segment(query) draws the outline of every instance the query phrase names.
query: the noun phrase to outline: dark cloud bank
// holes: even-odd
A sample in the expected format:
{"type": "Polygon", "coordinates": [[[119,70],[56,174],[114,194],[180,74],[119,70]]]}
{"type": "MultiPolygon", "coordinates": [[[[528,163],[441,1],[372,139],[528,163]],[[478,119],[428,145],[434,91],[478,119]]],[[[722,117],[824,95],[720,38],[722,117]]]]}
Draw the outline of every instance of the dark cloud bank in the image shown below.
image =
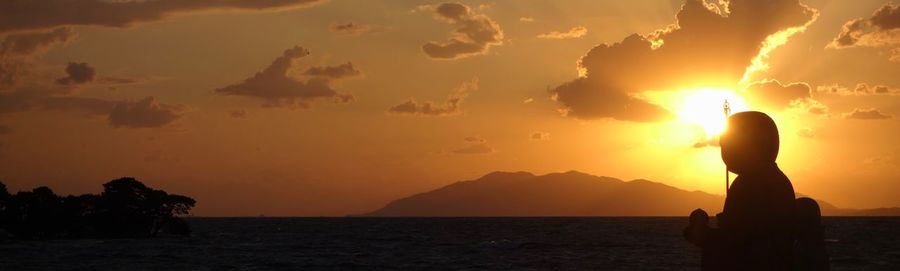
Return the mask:
{"type": "MultiPolygon", "coordinates": [[[[182,117],[185,106],[160,102],[151,96],[138,100],[113,101],[95,98],[74,96],[66,87],[96,83],[125,84],[137,82],[132,79],[108,77],[97,77],[97,71],[86,62],[70,62],[65,70],[66,76],[56,79],[55,84],[64,88],[25,78],[31,75],[31,69],[36,58],[52,47],[66,44],[78,35],[66,25],[85,25],[115,27],[127,27],[137,24],[161,20],[173,15],[199,12],[222,11],[274,11],[312,6],[325,0],[272,0],[250,1],[220,0],[163,0],[141,1],[67,0],[0,0],[0,115],[36,110],[48,110],[88,117],[105,116],[112,127],[136,128],[163,127],[182,117]]],[[[358,72],[351,63],[335,67],[314,67],[307,72],[316,77],[305,84],[317,90],[304,92],[300,97],[326,96],[330,89],[328,82],[338,78],[357,76],[358,72]]],[[[338,99],[346,101],[353,97],[346,95],[335,95],[338,99]]],[[[232,88],[238,94],[254,94],[232,88]]],[[[275,100],[279,100],[278,92],[283,90],[275,90],[275,100]]]]}
{"type": "Polygon", "coordinates": [[[398,115],[419,116],[434,117],[458,115],[462,112],[460,106],[463,100],[467,97],[469,93],[478,89],[478,79],[473,79],[463,83],[448,96],[445,101],[438,103],[427,101],[421,102],[411,98],[400,104],[390,107],[387,112],[390,114],[398,115]]]}
{"type": "Polygon", "coordinates": [[[17,87],[30,72],[30,68],[33,64],[34,58],[42,54],[54,46],[60,46],[74,39],[77,35],[71,28],[62,27],[53,30],[21,33],[16,33],[5,35],[0,43],[0,91],[11,89],[17,87]]]}
{"type": "Polygon", "coordinates": [[[57,84],[68,85],[77,85],[86,83],[94,80],[95,73],[95,69],[88,64],[83,62],[79,63],[75,62],[70,62],[65,69],[67,76],[56,80],[57,84]]]}
{"type": "Polygon", "coordinates": [[[457,3],[443,3],[436,6],[423,6],[419,9],[433,11],[435,18],[442,20],[456,27],[447,41],[441,42],[430,41],[422,46],[423,52],[430,57],[436,59],[457,59],[487,53],[490,47],[502,45],[504,36],[503,32],[498,24],[486,15],[478,13],[473,10],[468,6],[457,3]]]}
{"type": "Polygon", "coordinates": [[[875,11],[871,17],[863,19],[859,18],[851,20],[844,24],[842,30],[833,41],[831,46],[839,48],[857,46],[877,46],[891,44],[895,44],[900,42],[900,36],[893,32],[900,28],[900,6],[890,3],[888,3],[875,11]]]}
{"type": "Polygon", "coordinates": [[[157,21],[174,14],[205,11],[262,11],[304,7],[323,2],[322,0],[261,0],[255,1],[215,0],[174,0],[128,1],[74,0],[2,0],[0,4],[0,33],[14,31],[44,29],[67,25],[91,25],[113,27],[126,27],[139,23],[157,21]]]}
{"type": "Polygon", "coordinates": [[[180,105],[165,104],[157,102],[154,97],[150,96],[138,101],[125,100],[119,102],[95,98],[35,93],[29,93],[27,89],[7,94],[0,94],[0,115],[37,110],[56,111],[69,115],[92,118],[106,116],[110,126],[118,128],[156,128],[165,126],[175,121],[183,116],[184,107],[180,105]]]}
{"type": "MultiPolygon", "coordinates": [[[[65,69],[66,76],[56,79],[53,85],[42,82],[24,82],[24,77],[29,75],[35,58],[55,46],[63,45],[76,37],[76,33],[66,26],[51,30],[7,34],[0,43],[0,115],[37,110],[57,111],[66,114],[84,117],[95,117],[106,116],[111,126],[116,127],[141,128],[161,127],[173,122],[182,116],[182,106],[159,103],[151,96],[137,102],[129,101],[113,101],[95,98],[74,96],[66,87],[93,83],[98,72],[89,64],[84,62],[69,62],[65,69]]],[[[18,3],[17,1],[3,2],[0,6],[18,3]]],[[[110,78],[103,81],[115,80],[121,82],[128,79],[110,78]]]]}
{"type": "Polygon", "coordinates": [[[334,103],[349,103],[355,98],[350,94],[339,92],[332,87],[333,80],[356,76],[362,74],[350,63],[328,67],[312,67],[306,70],[303,74],[311,77],[305,80],[291,76],[289,72],[295,69],[295,61],[310,54],[307,50],[299,46],[296,46],[287,50],[267,67],[253,76],[241,82],[220,88],[214,91],[220,95],[241,96],[261,99],[265,101],[264,106],[309,108],[314,100],[328,100],[334,103]]]}
{"type": "Polygon", "coordinates": [[[108,117],[109,123],[114,127],[143,128],[151,128],[164,126],[172,122],[181,117],[181,113],[184,106],[159,103],[151,96],[140,100],[134,101],[128,100],[117,103],[108,117]]]}
{"type": "Polygon", "coordinates": [[[776,80],[765,80],[751,84],[744,90],[748,95],[748,99],[757,104],[771,107],[775,109],[781,109],[786,108],[797,102],[802,102],[812,98],[811,93],[811,87],[805,83],[797,83],[783,84],[776,80]]]}
{"type": "Polygon", "coordinates": [[[635,95],[641,91],[670,89],[674,87],[705,86],[732,86],[739,82],[760,52],[768,36],[794,28],[803,27],[817,17],[817,12],[795,0],[733,0],[723,6],[708,4],[700,0],[687,0],[677,15],[677,23],[647,35],[634,34],[615,44],[601,44],[592,49],[577,62],[581,76],[550,90],[551,96],[563,106],[562,111],[568,116],[583,119],[613,118],[620,120],[643,122],[663,121],[672,117],[672,113],[635,95]]]}
{"type": "Polygon", "coordinates": [[[831,48],[872,47],[894,47],[890,51],[889,61],[900,62],[900,47],[895,47],[900,45],[900,6],[893,3],[887,3],[873,13],[871,17],[867,18],[859,18],[848,21],[843,26],[841,31],[827,47],[831,48]]]}

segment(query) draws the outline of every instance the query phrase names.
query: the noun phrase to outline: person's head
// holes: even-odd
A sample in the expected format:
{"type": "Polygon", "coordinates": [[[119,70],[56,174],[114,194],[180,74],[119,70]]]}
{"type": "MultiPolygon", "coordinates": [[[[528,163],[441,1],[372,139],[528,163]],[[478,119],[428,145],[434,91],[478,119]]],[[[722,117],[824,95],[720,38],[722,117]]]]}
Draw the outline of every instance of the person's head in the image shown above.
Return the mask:
{"type": "Polygon", "coordinates": [[[725,132],[720,136],[721,156],[729,171],[739,174],[764,166],[774,164],[779,150],[779,136],[775,122],[767,115],[761,112],[749,111],[733,114],[728,119],[728,126],[725,132]]]}
{"type": "Polygon", "coordinates": [[[807,229],[821,226],[821,210],[817,202],[810,198],[806,197],[802,197],[795,200],[796,205],[795,207],[797,223],[798,228],[803,229],[807,229]]]}
{"type": "Polygon", "coordinates": [[[690,222],[692,226],[708,226],[709,222],[709,217],[707,213],[703,210],[698,208],[691,212],[689,219],[690,222]]]}

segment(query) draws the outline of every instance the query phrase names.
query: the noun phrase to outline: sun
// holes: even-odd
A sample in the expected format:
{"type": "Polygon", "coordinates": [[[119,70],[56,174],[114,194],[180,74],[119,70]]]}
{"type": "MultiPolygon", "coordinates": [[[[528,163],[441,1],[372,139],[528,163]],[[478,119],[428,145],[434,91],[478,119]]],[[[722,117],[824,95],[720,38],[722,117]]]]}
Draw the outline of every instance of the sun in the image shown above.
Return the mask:
{"type": "Polygon", "coordinates": [[[739,96],[733,90],[725,88],[702,88],[693,90],[684,90],[684,95],[680,100],[675,111],[676,115],[685,122],[701,127],[707,139],[712,139],[722,134],[727,127],[726,114],[725,116],[724,105],[727,100],[731,113],[741,112],[747,110],[747,106],[743,99],[739,96]]]}

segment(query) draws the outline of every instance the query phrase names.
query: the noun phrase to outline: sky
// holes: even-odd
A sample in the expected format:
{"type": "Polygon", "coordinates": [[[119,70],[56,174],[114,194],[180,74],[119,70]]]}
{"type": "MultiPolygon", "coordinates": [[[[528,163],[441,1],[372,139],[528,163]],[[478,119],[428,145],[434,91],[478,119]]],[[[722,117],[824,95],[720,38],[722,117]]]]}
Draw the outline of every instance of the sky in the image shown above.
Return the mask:
{"type": "Polygon", "coordinates": [[[574,170],[626,180],[647,179],[684,189],[724,195],[724,169],[714,135],[724,129],[723,103],[727,98],[733,112],[751,110],[769,113],[779,125],[782,146],[778,161],[798,192],[846,208],[900,207],[900,7],[888,1],[767,0],[607,1],[424,1],[272,0],[266,1],[178,0],[114,1],[14,0],[0,2],[0,178],[13,192],[47,185],[59,194],[97,193],[106,181],[130,175],[152,187],[196,198],[195,216],[334,216],[372,211],[395,199],[497,171],[526,171],[539,174],[574,170]]]}

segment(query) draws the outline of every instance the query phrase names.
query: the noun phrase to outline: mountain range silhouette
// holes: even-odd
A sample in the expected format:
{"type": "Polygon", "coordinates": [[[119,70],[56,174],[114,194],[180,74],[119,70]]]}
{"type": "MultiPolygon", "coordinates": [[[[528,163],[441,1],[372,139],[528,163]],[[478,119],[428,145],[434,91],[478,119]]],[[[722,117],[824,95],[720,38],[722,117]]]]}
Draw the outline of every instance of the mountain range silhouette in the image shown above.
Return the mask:
{"type": "MultiPolygon", "coordinates": [[[[641,179],[626,181],[610,177],[597,176],[575,171],[568,172],[537,175],[526,172],[493,172],[475,180],[457,182],[432,191],[417,194],[390,202],[384,207],[371,212],[353,216],[410,217],[498,216],[685,216],[698,207],[714,214],[720,212],[723,205],[724,197],[699,191],[688,191],[660,183],[641,179]]],[[[900,216],[900,208],[858,209],[843,209],[817,199],[824,216],[900,216]]]]}

